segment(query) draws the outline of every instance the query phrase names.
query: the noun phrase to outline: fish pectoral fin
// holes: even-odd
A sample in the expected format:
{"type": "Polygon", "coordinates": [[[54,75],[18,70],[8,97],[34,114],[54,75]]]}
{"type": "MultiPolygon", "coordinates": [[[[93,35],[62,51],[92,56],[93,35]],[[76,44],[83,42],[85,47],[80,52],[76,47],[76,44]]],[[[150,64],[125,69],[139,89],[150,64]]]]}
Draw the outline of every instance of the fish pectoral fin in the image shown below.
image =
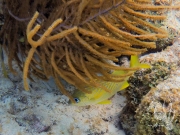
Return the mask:
{"type": "Polygon", "coordinates": [[[129,85],[129,84],[126,80],[122,85],[119,90],[120,91],[128,87],[129,85]]]}
{"type": "Polygon", "coordinates": [[[99,104],[109,104],[113,103],[109,100],[105,100],[98,103],[99,104]]]}

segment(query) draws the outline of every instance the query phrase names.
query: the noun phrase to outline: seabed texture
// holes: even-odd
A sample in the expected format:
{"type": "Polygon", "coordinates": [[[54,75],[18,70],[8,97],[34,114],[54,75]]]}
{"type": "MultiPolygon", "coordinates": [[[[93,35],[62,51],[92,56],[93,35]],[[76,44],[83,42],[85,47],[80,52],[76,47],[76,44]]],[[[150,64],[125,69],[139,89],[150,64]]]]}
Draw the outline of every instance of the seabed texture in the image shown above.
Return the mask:
{"type": "MultiPolygon", "coordinates": [[[[0,135],[37,135],[35,134],[43,135],[96,135],[125,135],[119,123],[119,116],[120,112],[125,104],[125,98],[120,95],[115,95],[112,99],[112,104],[108,105],[99,105],[83,107],[79,107],[68,105],[68,98],[63,95],[61,95],[58,89],[55,85],[52,80],[44,82],[35,78],[35,82],[30,82],[31,90],[27,92],[23,87],[23,83],[21,77],[22,72],[19,72],[18,76],[14,76],[10,73],[8,74],[8,78],[4,78],[1,69],[0,80],[0,135]]],[[[141,57],[141,61],[164,61],[172,63],[178,63],[180,56],[180,39],[177,39],[173,46],[168,47],[167,49],[161,52],[157,53],[151,54],[141,57]]],[[[160,89],[168,89],[180,87],[180,70],[179,67],[176,71],[172,72],[172,75],[165,81],[160,83],[157,87],[160,89]]],[[[75,89],[71,86],[66,86],[70,89],[75,89]]]]}
{"type": "MultiPolygon", "coordinates": [[[[38,134],[43,135],[94,135],[124,135],[124,133],[121,129],[119,122],[119,116],[120,112],[125,104],[125,98],[120,95],[116,94],[112,99],[112,104],[108,105],[99,105],[83,107],[79,107],[68,105],[68,98],[60,93],[58,89],[52,79],[47,82],[42,81],[35,78],[35,82],[30,82],[31,91],[24,91],[21,71],[16,77],[10,73],[8,74],[8,78],[3,78],[2,70],[1,68],[0,81],[0,134],[5,135],[34,135],[38,134]]],[[[177,63],[180,58],[180,39],[177,39],[173,46],[168,47],[167,49],[161,52],[151,54],[141,57],[141,61],[164,61],[172,63],[177,63]]],[[[162,89],[166,88],[176,87],[180,88],[180,80],[179,75],[180,70],[179,68],[175,71],[174,71],[169,79],[165,81],[160,83],[157,87],[162,89]]],[[[75,88],[67,84],[67,88],[71,90],[75,88]]],[[[13,66],[16,68],[16,65],[13,66]]]]}
{"type": "MultiPolygon", "coordinates": [[[[2,73],[2,69],[0,67],[0,135],[67,135],[126,135],[121,128],[119,116],[122,109],[125,104],[125,99],[123,96],[116,94],[112,99],[112,104],[108,105],[97,105],[93,106],[81,107],[72,106],[68,104],[68,98],[60,93],[58,89],[54,84],[53,80],[49,80],[48,82],[44,82],[35,78],[34,77],[35,82],[29,82],[30,86],[30,91],[25,91],[23,87],[22,72],[19,71],[17,77],[8,72],[8,78],[4,78],[2,73]]],[[[143,57],[141,61],[151,61],[164,60],[167,62],[178,62],[180,58],[180,39],[177,36],[175,44],[163,52],[151,54],[143,57]]],[[[178,35],[179,33],[180,25],[178,24],[180,19],[180,14],[175,11],[169,12],[169,17],[166,24],[170,29],[178,35]]],[[[169,79],[159,85],[158,88],[164,87],[168,88],[173,87],[180,87],[180,68],[178,68],[177,71],[174,71],[169,79]]],[[[67,85],[67,88],[70,90],[74,89],[74,87],[67,85]]],[[[18,70],[16,65],[14,63],[14,69],[18,70]]]]}
{"type": "MultiPolygon", "coordinates": [[[[115,95],[111,102],[114,102],[110,105],[100,105],[84,107],[79,107],[68,105],[68,98],[60,93],[57,89],[52,79],[48,82],[44,82],[35,78],[35,82],[30,82],[30,91],[25,91],[23,87],[22,74],[23,73],[19,72],[18,76],[14,76],[10,73],[8,74],[8,78],[4,78],[1,69],[0,80],[0,135],[57,135],[102,135],[124,135],[124,133],[121,129],[119,122],[119,116],[120,112],[125,104],[125,98],[119,95],[115,95]]],[[[70,89],[74,88],[71,86],[66,86],[70,89]]],[[[16,68],[16,66],[13,67],[16,68]]]]}
{"type": "MultiPolygon", "coordinates": [[[[27,92],[24,90],[21,72],[16,76],[15,76],[10,73],[8,74],[8,78],[4,78],[1,69],[0,70],[0,124],[0,135],[34,135],[38,134],[43,135],[93,135],[124,135],[124,133],[121,129],[119,122],[119,116],[120,112],[125,104],[125,98],[120,95],[115,95],[112,99],[112,104],[108,105],[100,105],[83,107],[79,107],[68,105],[68,98],[60,94],[53,81],[44,82],[35,78],[35,82],[30,82],[31,90],[27,92]]],[[[180,39],[177,39],[173,46],[168,47],[167,49],[161,52],[157,53],[151,54],[141,57],[141,61],[164,61],[172,63],[178,63],[180,56],[180,39]]],[[[160,89],[170,89],[176,87],[180,88],[180,70],[179,68],[175,71],[174,71],[169,79],[162,82],[157,86],[160,89]]],[[[69,90],[74,89],[72,86],[67,86],[69,90]]],[[[13,67],[16,68],[16,65],[13,67]]]]}

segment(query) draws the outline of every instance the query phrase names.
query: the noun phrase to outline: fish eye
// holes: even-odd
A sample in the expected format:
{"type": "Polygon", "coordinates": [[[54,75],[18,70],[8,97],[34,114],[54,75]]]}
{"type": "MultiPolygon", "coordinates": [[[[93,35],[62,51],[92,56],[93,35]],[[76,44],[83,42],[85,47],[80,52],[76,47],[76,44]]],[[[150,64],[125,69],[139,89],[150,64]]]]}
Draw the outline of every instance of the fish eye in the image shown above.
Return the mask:
{"type": "Polygon", "coordinates": [[[74,98],[75,102],[78,103],[81,101],[77,98],[74,98]]]}

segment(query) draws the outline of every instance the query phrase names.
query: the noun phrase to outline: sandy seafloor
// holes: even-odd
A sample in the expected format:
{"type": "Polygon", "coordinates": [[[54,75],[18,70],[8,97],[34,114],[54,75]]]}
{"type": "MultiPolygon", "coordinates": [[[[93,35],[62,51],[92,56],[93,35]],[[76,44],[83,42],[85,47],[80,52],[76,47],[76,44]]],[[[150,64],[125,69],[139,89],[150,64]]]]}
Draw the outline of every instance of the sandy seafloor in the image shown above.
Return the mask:
{"type": "MultiPolygon", "coordinates": [[[[58,89],[51,78],[48,82],[45,82],[35,78],[35,82],[30,81],[30,91],[25,91],[23,87],[22,72],[18,71],[18,75],[16,76],[12,75],[9,71],[8,78],[4,78],[2,73],[2,69],[0,67],[0,135],[125,135],[122,129],[119,122],[120,121],[119,116],[122,109],[125,104],[125,98],[120,95],[116,94],[112,99],[112,104],[108,105],[99,105],[83,107],[79,107],[73,106],[68,104],[68,99],[60,93],[58,89]]],[[[176,49],[169,50],[170,56],[166,51],[164,56],[160,53],[152,54],[143,58],[149,60],[154,61],[165,59],[171,61],[175,50],[180,50],[180,42],[176,42],[176,49]]],[[[173,31],[175,31],[179,34],[180,25],[178,24],[180,15],[177,11],[170,12],[168,20],[166,24],[173,31]]],[[[176,62],[179,61],[179,52],[177,57],[176,62]]],[[[74,89],[71,86],[67,86],[68,89],[74,89]]],[[[17,69],[17,67],[14,63],[14,68],[17,69]]]]}
{"type": "MultiPolygon", "coordinates": [[[[125,104],[124,102],[125,98],[117,94],[112,100],[113,104],[107,105],[100,105],[85,107],[78,107],[67,104],[68,100],[65,96],[61,95],[58,89],[55,85],[52,79],[50,81],[46,82],[36,79],[35,78],[35,82],[30,82],[30,91],[25,91],[23,87],[23,82],[21,76],[22,72],[18,72],[18,76],[15,76],[9,73],[8,78],[4,78],[1,69],[0,80],[0,135],[34,135],[38,134],[43,135],[93,135],[97,134],[98,135],[102,134],[109,135],[125,135],[121,129],[120,131],[119,119],[119,115],[122,108],[125,104]]],[[[72,89],[69,85],[68,88],[72,89]]],[[[16,66],[13,67],[16,68],[16,66]]]]}
{"type": "MultiPolygon", "coordinates": [[[[29,82],[30,86],[30,91],[25,91],[23,87],[23,82],[21,76],[21,71],[16,77],[10,73],[8,74],[8,78],[4,78],[1,69],[0,70],[0,124],[0,135],[125,135],[119,123],[120,119],[119,118],[120,112],[125,104],[125,98],[120,95],[116,94],[112,99],[112,104],[108,105],[98,105],[83,107],[79,107],[68,105],[68,100],[66,96],[61,95],[58,89],[55,85],[52,79],[50,81],[46,82],[36,79],[35,78],[35,82],[29,82]]],[[[176,40],[173,46],[168,47],[167,49],[161,52],[151,54],[141,57],[141,61],[165,61],[168,63],[172,63],[176,64],[179,63],[180,55],[180,38],[176,40]]],[[[180,68],[177,68],[168,79],[161,83],[156,87],[164,89],[168,89],[176,87],[180,88],[180,79],[179,75],[180,71],[180,68]]],[[[71,86],[67,86],[68,90],[73,89],[71,86]]],[[[16,69],[16,65],[13,67],[16,69]]]]}

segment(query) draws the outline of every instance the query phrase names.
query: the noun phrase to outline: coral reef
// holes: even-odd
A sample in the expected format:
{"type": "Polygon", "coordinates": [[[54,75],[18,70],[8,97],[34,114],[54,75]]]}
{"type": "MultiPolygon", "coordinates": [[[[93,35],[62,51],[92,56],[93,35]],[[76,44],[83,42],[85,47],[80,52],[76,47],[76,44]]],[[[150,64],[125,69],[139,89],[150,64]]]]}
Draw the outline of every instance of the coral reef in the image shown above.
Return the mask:
{"type": "Polygon", "coordinates": [[[125,78],[121,76],[116,77],[109,73],[110,70],[138,70],[136,69],[116,66],[108,62],[110,60],[114,62],[118,62],[118,57],[122,55],[128,55],[139,54],[146,51],[149,48],[155,48],[157,39],[165,38],[169,35],[165,30],[161,28],[158,22],[166,18],[166,16],[153,14],[163,9],[179,9],[180,5],[170,6],[163,6],[155,5],[149,0],[134,0],[136,1],[128,0],[62,0],[45,0],[39,0],[35,1],[31,0],[24,0],[23,2],[20,0],[3,0],[3,14],[5,20],[0,32],[2,46],[8,55],[8,62],[10,70],[15,74],[16,72],[12,67],[12,61],[15,60],[24,73],[23,77],[24,81],[25,89],[28,89],[27,77],[32,79],[31,74],[47,81],[52,75],[57,85],[60,89],[62,93],[69,97],[72,102],[74,101],[70,94],[65,89],[62,82],[62,79],[75,86],[80,90],[87,93],[89,92],[84,87],[88,85],[98,87],[96,80],[103,80],[116,82],[125,78]],[[40,14],[38,17],[37,10],[40,14]],[[39,43],[35,45],[36,41],[39,43]],[[147,10],[152,12],[146,12],[147,10]],[[24,58],[28,58],[25,61],[24,58]]]}
{"type": "Polygon", "coordinates": [[[170,135],[179,135],[180,133],[180,115],[179,117],[180,110],[179,106],[180,102],[180,89],[176,88],[164,89],[155,88],[150,91],[142,101],[136,112],[136,118],[137,122],[135,135],[143,135],[157,134],[170,135]]]}
{"type": "Polygon", "coordinates": [[[135,106],[132,108],[136,108],[139,104],[141,101],[142,97],[148,93],[151,88],[156,87],[158,83],[162,81],[167,79],[170,74],[172,70],[174,70],[175,65],[174,65],[171,63],[167,63],[163,61],[161,62],[157,62],[151,63],[151,69],[143,70],[136,71],[134,75],[130,77],[128,81],[130,84],[130,86],[126,89],[125,94],[128,101],[131,101],[132,106],[135,106]]]}
{"type": "MultiPolygon", "coordinates": [[[[175,94],[179,94],[178,93],[180,87],[179,70],[180,48],[179,45],[180,43],[178,39],[174,44],[163,51],[158,53],[150,54],[146,56],[141,57],[141,58],[143,62],[156,63],[163,63],[161,68],[159,69],[164,69],[159,71],[156,69],[154,73],[156,75],[151,74],[152,80],[153,81],[148,83],[150,84],[145,83],[147,86],[143,88],[143,83],[137,83],[142,85],[138,89],[144,88],[148,88],[149,84],[151,85],[149,86],[156,86],[153,84],[157,84],[157,80],[161,80],[157,86],[150,89],[144,89],[144,91],[137,91],[131,90],[131,97],[129,94],[127,104],[123,110],[120,117],[122,126],[124,128],[127,135],[134,135],[136,130],[137,135],[138,134],[144,134],[145,130],[143,129],[148,129],[149,133],[156,134],[171,134],[171,130],[173,134],[178,134],[179,129],[174,121],[170,121],[170,119],[174,115],[170,115],[169,114],[168,110],[173,103],[175,107],[176,106],[175,102],[177,103],[179,99],[175,98],[176,100],[177,101],[173,100],[172,103],[166,104],[166,100],[168,101],[167,102],[172,99],[168,96],[176,97],[175,96],[179,97],[179,95],[175,95],[174,96],[173,92],[178,92],[175,94]],[[166,111],[167,115],[167,117],[162,121],[156,117],[156,120],[154,115],[153,114],[154,109],[149,109],[147,103],[151,104],[151,100],[152,102],[153,100],[152,105],[157,105],[154,103],[157,103],[158,110],[162,115],[162,117],[166,117],[164,111],[166,111]],[[172,122],[170,126],[175,126],[172,130],[165,129],[165,125],[168,124],[165,120],[169,120],[169,122],[172,122]],[[156,121],[159,124],[161,124],[157,127],[152,127],[156,125],[156,121]],[[160,125],[163,125],[163,127],[160,127],[160,125]],[[163,78],[159,77],[162,75],[163,78]],[[166,108],[167,106],[166,105],[170,105],[166,108]],[[145,92],[144,94],[143,96],[143,92],[145,92]],[[165,97],[164,93],[166,93],[165,97]],[[154,76],[157,75],[158,77],[154,76]],[[166,65],[167,67],[164,66],[166,65]],[[160,78],[158,79],[155,78],[160,78]],[[155,83],[152,82],[154,81],[155,83]],[[150,124],[151,126],[148,125],[150,124]]],[[[174,108],[174,110],[173,114],[179,116],[179,111],[174,108]]],[[[137,82],[139,82],[138,79],[133,79],[137,82]]],[[[145,76],[143,80],[147,80],[145,76]]],[[[159,67],[158,64],[155,66],[159,67]]],[[[177,121],[179,120],[178,117],[177,117],[177,121]]],[[[150,78],[150,76],[147,77],[150,78]]],[[[141,76],[140,79],[141,81],[141,76]]],[[[124,91],[127,92],[129,91],[124,91]]]]}
{"type": "Polygon", "coordinates": [[[142,101],[141,101],[143,97],[144,96],[149,92],[151,88],[156,87],[158,83],[166,79],[167,79],[170,74],[172,69],[173,69],[173,65],[162,61],[163,62],[159,62],[151,63],[152,68],[151,69],[141,70],[136,71],[133,76],[130,77],[128,81],[130,85],[123,93],[127,100],[127,104],[126,105],[121,113],[120,117],[122,126],[128,135],[133,135],[135,131],[136,127],[135,128],[136,124],[135,112],[138,106],[142,101]]]}

